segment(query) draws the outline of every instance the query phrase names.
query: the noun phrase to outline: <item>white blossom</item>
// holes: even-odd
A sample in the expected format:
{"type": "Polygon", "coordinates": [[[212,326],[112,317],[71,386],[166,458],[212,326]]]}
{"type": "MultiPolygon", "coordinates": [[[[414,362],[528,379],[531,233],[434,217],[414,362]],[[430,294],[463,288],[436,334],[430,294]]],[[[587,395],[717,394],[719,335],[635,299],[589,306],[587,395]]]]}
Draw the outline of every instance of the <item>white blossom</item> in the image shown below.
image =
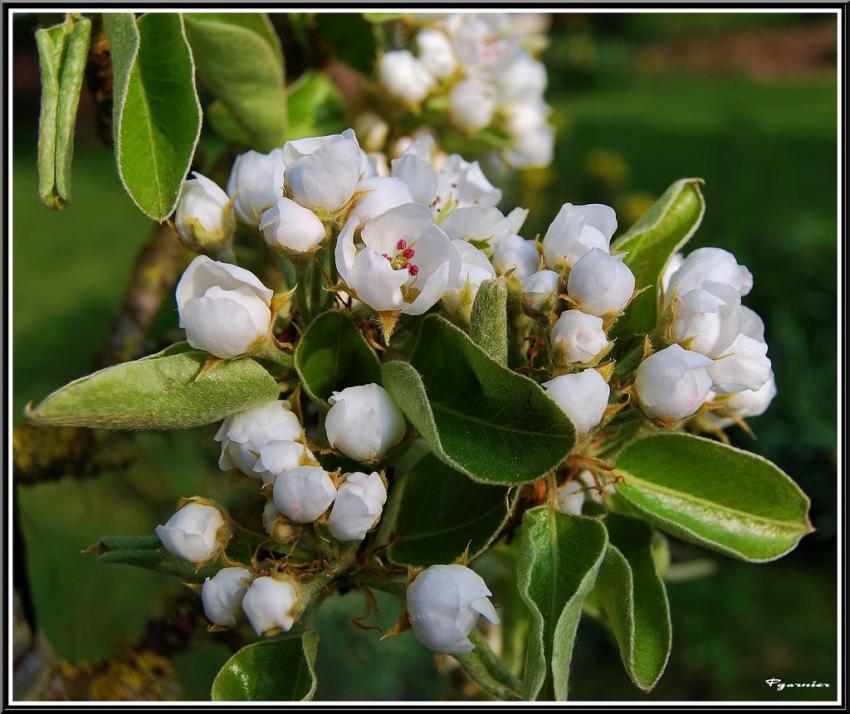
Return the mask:
{"type": "Polygon", "coordinates": [[[494,247],[493,256],[493,263],[498,273],[503,274],[514,269],[514,275],[521,279],[525,278],[536,272],[540,259],[535,242],[527,240],[516,234],[509,234],[492,241],[494,247]]]}
{"type": "Polygon", "coordinates": [[[600,423],[607,407],[610,393],[609,385],[596,369],[586,369],[580,372],[558,376],[543,384],[548,395],[563,410],[575,427],[579,435],[584,435],[600,423]]]}
{"type": "Polygon", "coordinates": [[[222,547],[227,532],[226,523],[221,513],[217,508],[192,501],[183,506],[163,525],[158,525],[154,531],[167,550],[175,556],[194,563],[202,563],[211,559],[222,547]]]}
{"type": "Polygon", "coordinates": [[[250,572],[246,569],[241,567],[227,567],[221,569],[212,577],[207,577],[203,583],[201,595],[205,614],[208,620],[214,624],[223,627],[231,627],[236,624],[237,616],[244,594],[247,588],[247,580],[250,576],[250,572]]]}
{"type": "Polygon", "coordinates": [[[524,278],[522,282],[523,298],[527,306],[533,310],[539,310],[545,306],[553,307],[557,295],[560,278],[559,274],[550,270],[543,270],[524,278]]]}
{"type": "Polygon", "coordinates": [[[375,177],[362,180],[356,187],[358,197],[349,215],[349,219],[355,220],[358,227],[362,227],[368,221],[399,205],[413,203],[413,198],[407,184],[399,178],[389,177],[375,177]]]}
{"type": "Polygon", "coordinates": [[[380,475],[376,472],[369,473],[356,472],[348,475],[345,481],[339,488],[336,499],[330,514],[328,523],[331,534],[334,538],[344,541],[363,540],[368,532],[375,524],[380,517],[387,498],[386,488],[380,475]]]}
{"type": "Polygon", "coordinates": [[[214,438],[222,444],[219,466],[223,471],[237,468],[247,475],[256,478],[267,478],[263,473],[256,470],[257,463],[262,447],[274,442],[297,441],[303,439],[303,430],[296,415],[291,411],[289,403],[282,400],[275,400],[238,413],[224,419],[214,438]]]}
{"type": "Polygon", "coordinates": [[[388,450],[400,442],[406,433],[406,425],[403,414],[384,388],[375,383],[359,386],[349,387],[339,392],[334,392],[328,401],[332,405],[326,417],[325,428],[330,445],[347,456],[358,461],[369,462],[381,459],[388,450]]]}
{"type": "Polygon", "coordinates": [[[196,252],[220,250],[230,244],[235,228],[235,222],[232,205],[226,193],[213,181],[197,172],[193,172],[194,178],[183,182],[174,220],[175,227],[183,242],[189,249],[196,252]]]}
{"type": "Polygon", "coordinates": [[[317,250],[326,237],[324,225],[315,213],[288,198],[281,197],[269,208],[262,213],[259,222],[259,228],[267,244],[272,248],[281,250],[285,254],[310,254],[317,250]]]}
{"type": "Polygon", "coordinates": [[[593,248],[574,264],[568,278],[567,290],[570,297],[582,311],[602,317],[606,315],[618,313],[624,309],[630,300],[635,288],[635,278],[629,267],[622,262],[624,255],[612,256],[602,249],[593,248]]]}
{"type": "Polygon", "coordinates": [[[201,254],[191,262],[184,272],[176,288],[176,297],[180,326],[185,328],[188,342],[192,347],[206,351],[218,357],[227,359],[249,352],[257,342],[269,335],[271,316],[270,305],[273,292],[267,288],[249,271],[234,265],[215,261],[201,254]]]}
{"type": "Polygon", "coordinates": [[[557,503],[559,512],[575,515],[581,515],[584,504],[588,499],[598,502],[602,500],[595,486],[592,474],[588,470],[584,470],[575,478],[558,488],[557,495],[557,503]]]}
{"type": "Polygon", "coordinates": [[[471,309],[472,303],[482,282],[496,278],[495,271],[487,256],[483,252],[464,240],[457,239],[452,241],[452,245],[460,259],[460,270],[454,285],[444,292],[442,298],[442,304],[448,313],[455,314],[460,310],[467,312],[471,309]]]}
{"type": "Polygon", "coordinates": [[[708,373],[713,361],[702,354],[686,350],[676,343],[653,354],[641,362],[636,372],[634,387],[642,410],[649,416],[663,421],[674,422],[691,416],[704,404],[712,387],[712,378],[708,373]]]}
{"type": "Polygon", "coordinates": [[[448,94],[449,115],[454,124],[471,133],[487,127],[491,122],[497,103],[497,95],[493,85],[475,76],[471,76],[455,84],[448,94]]]}
{"type": "Polygon", "coordinates": [[[555,355],[556,361],[562,365],[576,363],[589,363],[602,354],[609,344],[603,325],[602,318],[574,309],[563,312],[555,323],[550,334],[550,339],[555,355]]]}
{"type": "Polygon", "coordinates": [[[276,148],[266,155],[252,150],[241,154],[234,161],[227,184],[227,192],[234,201],[233,206],[237,217],[243,224],[256,227],[262,213],[276,204],[277,200],[283,196],[284,174],[283,152],[281,148],[276,148]]]}
{"type": "Polygon", "coordinates": [[[328,473],[319,466],[304,465],[282,472],[275,478],[273,490],[274,503],[279,512],[295,523],[311,523],[317,520],[332,504],[337,494],[336,488],[328,473]]]}
{"type": "Polygon", "coordinates": [[[252,468],[255,475],[259,474],[264,483],[273,483],[278,475],[300,466],[318,464],[312,452],[302,444],[289,440],[276,440],[262,446],[258,450],[258,455],[252,468]]]}
{"type": "Polygon", "coordinates": [[[410,103],[417,104],[427,97],[435,83],[435,77],[429,70],[425,63],[421,61],[408,50],[401,49],[387,52],[383,54],[378,63],[378,74],[380,81],[392,96],[410,103]]]}
{"type": "Polygon", "coordinates": [[[720,248],[707,247],[695,250],[686,257],[682,263],[670,277],[665,296],[668,306],[677,295],[684,295],[693,290],[701,288],[708,282],[723,284],[737,291],[741,297],[750,293],[753,283],[752,276],[747,268],[738,264],[734,255],[720,248]]]}
{"type": "Polygon", "coordinates": [[[617,227],[616,215],[612,208],[601,204],[576,205],[565,203],[547,230],[543,240],[544,256],[547,266],[555,270],[570,268],[587,253],[595,247],[608,253],[610,241],[617,227]]]}
{"type": "Polygon", "coordinates": [[[489,598],[491,593],[483,579],[469,568],[458,564],[445,565],[434,565],[421,572],[407,588],[407,607],[410,623],[416,637],[423,645],[438,653],[455,654],[470,652],[475,648],[469,637],[481,615],[494,624],[499,624],[499,618],[489,598]]]}
{"type": "Polygon", "coordinates": [[[261,576],[251,582],[242,599],[242,608],[256,634],[260,636],[266,633],[272,634],[279,630],[286,632],[291,629],[299,610],[300,597],[297,583],[286,575],[261,576]]]}

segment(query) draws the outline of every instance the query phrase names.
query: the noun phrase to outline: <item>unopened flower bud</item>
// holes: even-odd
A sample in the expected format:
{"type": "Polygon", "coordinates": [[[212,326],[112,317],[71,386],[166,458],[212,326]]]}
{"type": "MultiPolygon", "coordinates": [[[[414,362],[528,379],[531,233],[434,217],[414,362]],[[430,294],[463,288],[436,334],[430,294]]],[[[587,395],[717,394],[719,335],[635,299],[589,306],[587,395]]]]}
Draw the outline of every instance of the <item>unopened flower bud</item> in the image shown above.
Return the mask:
{"type": "Polygon", "coordinates": [[[201,594],[205,614],[208,620],[214,624],[223,627],[231,627],[236,624],[237,616],[241,602],[247,587],[247,580],[250,576],[250,572],[246,569],[241,567],[227,567],[220,570],[212,577],[207,577],[204,581],[201,594]]]}
{"type": "Polygon", "coordinates": [[[217,357],[227,359],[247,353],[260,341],[270,334],[271,313],[270,308],[273,291],[268,289],[249,271],[234,265],[215,261],[202,255],[195,258],[185,270],[176,288],[176,297],[180,326],[185,328],[188,343],[194,348],[204,350],[217,357]]]}
{"type": "Polygon", "coordinates": [[[695,289],[683,295],[678,293],[672,305],[673,319],[670,326],[670,335],[674,341],[681,343],[688,349],[713,357],[719,357],[739,333],[743,314],[741,309],[739,292],[723,284],[706,282],[704,288],[695,289]]]}
{"type": "Polygon", "coordinates": [[[715,359],[708,372],[713,381],[715,390],[724,393],[738,392],[745,389],[756,390],[761,388],[769,379],[772,373],[771,362],[767,355],[767,345],[762,341],[753,338],[745,334],[739,334],[719,358],[715,359]]]}
{"type": "Polygon", "coordinates": [[[282,514],[295,523],[313,523],[328,509],[335,499],[337,491],[328,473],[319,466],[300,466],[278,475],[274,482],[273,495],[275,505],[282,514]]]}
{"type": "Polygon", "coordinates": [[[573,309],[563,312],[555,323],[550,334],[550,339],[558,364],[589,363],[602,354],[609,344],[604,330],[602,318],[573,309]]]}
{"type": "Polygon", "coordinates": [[[641,408],[649,416],[663,421],[674,422],[692,415],[703,405],[712,387],[712,380],[707,369],[712,366],[712,360],[701,354],[683,349],[679,344],[674,344],[649,356],[637,368],[634,386],[641,408]]]}
{"type": "Polygon", "coordinates": [[[416,37],[416,42],[419,60],[432,75],[438,79],[445,79],[453,74],[457,66],[457,60],[449,39],[444,33],[438,30],[421,30],[416,37]]]}
{"type": "Polygon", "coordinates": [[[719,283],[730,287],[738,292],[740,296],[745,296],[750,292],[753,282],[752,275],[746,267],[739,265],[733,254],[720,248],[708,247],[697,249],[688,255],[679,267],[670,277],[664,300],[669,304],[677,295],[684,295],[693,290],[702,288],[706,282],[719,283]]]}
{"type": "Polygon", "coordinates": [[[255,470],[261,448],[272,442],[301,440],[303,436],[303,429],[297,417],[290,409],[289,403],[283,400],[275,400],[238,413],[224,419],[214,438],[223,444],[218,466],[223,470],[237,468],[245,474],[254,478],[262,478],[262,473],[255,470]]]}
{"type": "Polygon", "coordinates": [[[280,542],[286,542],[293,538],[296,534],[296,530],[282,514],[277,509],[273,501],[268,501],[265,506],[263,511],[262,518],[264,529],[273,540],[280,542]]]}
{"type": "Polygon", "coordinates": [[[547,267],[556,270],[572,267],[593,248],[608,251],[611,238],[617,227],[616,213],[608,206],[600,204],[576,205],[565,203],[547,230],[543,240],[544,256],[547,267]]]}
{"type": "Polygon", "coordinates": [[[155,531],[160,540],[168,551],[178,557],[193,563],[202,563],[211,559],[217,552],[223,548],[229,538],[229,530],[225,520],[220,511],[215,507],[195,502],[190,502],[181,508],[163,525],[158,525],[155,531]]]}
{"type": "Polygon", "coordinates": [[[467,241],[455,238],[451,243],[460,261],[460,270],[454,285],[450,286],[442,295],[442,305],[450,315],[462,314],[467,321],[471,313],[472,305],[482,282],[496,277],[495,270],[486,255],[467,241]]]}
{"type": "Polygon", "coordinates": [[[522,281],[523,299],[526,305],[532,310],[540,310],[546,308],[552,309],[555,304],[560,278],[559,274],[550,270],[543,270],[530,275],[522,281]]]}
{"type": "Polygon", "coordinates": [[[581,515],[584,504],[588,499],[599,501],[600,497],[596,489],[589,485],[593,483],[593,477],[589,470],[584,470],[578,476],[559,488],[557,492],[557,503],[559,512],[575,515],[581,515]]]}
{"type": "MultiPolygon", "coordinates": [[[[709,416],[746,418],[759,416],[765,412],[778,392],[772,372],[767,382],[760,388],[756,390],[745,389],[731,395],[723,408],[709,414],[709,416]]],[[[724,425],[728,425],[733,420],[729,419],[724,425]]]]}
{"type": "Polygon", "coordinates": [[[219,253],[230,246],[235,229],[235,219],[232,206],[226,193],[214,181],[194,171],[194,179],[184,181],[175,214],[174,224],[183,244],[190,250],[200,253],[219,253]]]}
{"type": "Polygon", "coordinates": [[[539,261],[539,257],[535,242],[527,240],[518,235],[509,234],[494,241],[493,265],[498,273],[503,274],[513,269],[515,275],[522,280],[536,272],[539,261]]]}
{"type": "Polygon", "coordinates": [[[427,68],[408,50],[396,50],[385,53],[379,60],[378,73],[381,82],[391,95],[399,99],[416,104],[426,98],[434,84],[434,78],[427,68]]]}
{"type": "Polygon", "coordinates": [[[606,315],[618,313],[624,309],[630,300],[635,288],[635,278],[632,272],[622,261],[624,256],[611,256],[605,251],[598,248],[593,248],[575,263],[569,275],[567,289],[569,295],[576,303],[582,311],[601,317],[606,315]]]}
{"type": "Polygon", "coordinates": [[[407,607],[410,623],[416,637],[423,645],[438,653],[451,654],[469,653],[475,649],[469,637],[481,614],[493,624],[499,624],[499,618],[489,598],[492,594],[483,579],[469,568],[458,564],[431,566],[419,574],[407,589],[407,607]]]}
{"type": "Polygon", "coordinates": [[[376,472],[369,474],[356,472],[349,475],[339,489],[328,523],[332,536],[339,540],[346,541],[363,540],[368,532],[375,524],[379,518],[387,498],[386,488],[380,475],[376,472]]]}
{"type": "Polygon", "coordinates": [[[448,95],[449,114],[453,123],[468,132],[475,132],[488,126],[492,120],[497,101],[494,87],[484,80],[473,76],[462,80],[453,86],[448,95]]]}
{"type": "Polygon", "coordinates": [[[258,457],[255,461],[252,469],[255,475],[259,474],[265,484],[273,483],[279,474],[304,465],[313,465],[317,463],[315,457],[310,450],[298,442],[287,440],[280,440],[271,442],[259,448],[258,457]]]}
{"type": "Polygon", "coordinates": [[[549,397],[554,400],[569,418],[579,435],[584,435],[600,423],[607,407],[610,393],[609,385],[596,369],[587,369],[580,372],[559,376],[543,384],[549,397]]]}
{"type": "Polygon", "coordinates": [[[259,222],[259,227],[264,239],[268,245],[284,254],[297,255],[311,254],[317,250],[327,236],[323,223],[312,211],[285,197],[281,197],[267,210],[262,213],[259,222]]]}
{"type": "Polygon", "coordinates": [[[283,196],[284,170],[283,152],[281,148],[276,148],[266,155],[252,150],[241,154],[235,160],[227,184],[227,192],[233,199],[234,210],[239,221],[251,227],[256,227],[263,212],[275,205],[278,199],[283,196]]]}
{"type": "Polygon", "coordinates": [[[278,631],[286,631],[290,630],[298,613],[300,598],[297,582],[288,577],[279,575],[259,577],[252,581],[242,599],[242,608],[256,634],[260,636],[266,633],[272,634],[278,631]]]}
{"type": "Polygon", "coordinates": [[[352,459],[368,462],[382,458],[389,449],[401,441],[407,431],[403,414],[384,388],[376,384],[348,387],[340,392],[334,392],[329,399],[331,406],[326,418],[325,427],[330,445],[352,459]]]}

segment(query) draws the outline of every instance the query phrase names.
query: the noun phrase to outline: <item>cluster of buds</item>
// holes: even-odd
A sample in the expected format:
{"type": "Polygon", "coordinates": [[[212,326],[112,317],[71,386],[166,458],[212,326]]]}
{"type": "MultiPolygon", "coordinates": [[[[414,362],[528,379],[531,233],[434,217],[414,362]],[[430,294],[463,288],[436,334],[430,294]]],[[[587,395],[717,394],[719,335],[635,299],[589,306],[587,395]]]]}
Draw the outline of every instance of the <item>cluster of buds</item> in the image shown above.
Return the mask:
{"type": "Polygon", "coordinates": [[[422,104],[430,111],[443,110],[452,125],[470,134],[492,126],[509,137],[502,156],[509,165],[516,167],[546,166],[552,161],[554,134],[547,120],[550,110],[543,97],[547,82],[546,68],[533,55],[545,26],[529,26],[528,19],[545,22],[545,16],[464,13],[443,17],[423,16],[407,47],[387,51],[379,59],[378,72],[381,85],[393,98],[418,113],[422,104]]]}

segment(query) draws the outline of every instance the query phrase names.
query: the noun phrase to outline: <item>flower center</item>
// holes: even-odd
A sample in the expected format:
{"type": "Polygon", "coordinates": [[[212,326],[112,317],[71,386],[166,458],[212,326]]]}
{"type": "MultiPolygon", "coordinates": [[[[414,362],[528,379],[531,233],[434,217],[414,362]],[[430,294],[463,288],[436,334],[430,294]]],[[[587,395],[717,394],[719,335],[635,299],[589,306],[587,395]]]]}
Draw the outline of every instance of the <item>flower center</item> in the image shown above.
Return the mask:
{"type": "Polygon", "coordinates": [[[397,243],[394,255],[382,254],[390,263],[394,270],[407,269],[411,277],[415,277],[419,271],[418,266],[410,262],[415,255],[415,251],[412,246],[408,247],[408,243],[404,239],[400,239],[397,243]]]}

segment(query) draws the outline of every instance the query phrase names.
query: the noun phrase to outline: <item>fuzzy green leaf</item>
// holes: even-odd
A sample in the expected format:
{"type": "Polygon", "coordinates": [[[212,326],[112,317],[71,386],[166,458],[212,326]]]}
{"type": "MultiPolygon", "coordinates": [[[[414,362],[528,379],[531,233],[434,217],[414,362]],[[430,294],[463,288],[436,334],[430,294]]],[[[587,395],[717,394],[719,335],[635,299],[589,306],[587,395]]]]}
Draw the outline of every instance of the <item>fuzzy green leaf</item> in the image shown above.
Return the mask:
{"type": "Polygon", "coordinates": [[[502,528],[509,514],[508,489],[473,482],[429,453],[393,483],[393,488],[402,488],[400,508],[396,520],[395,537],[389,551],[389,557],[393,562],[425,567],[435,564],[452,562],[468,549],[469,558],[473,558],[485,550],[502,528]]]}
{"type": "Polygon", "coordinates": [[[595,593],[616,638],[625,670],[635,685],[644,691],[650,691],[661,677],[670,654],[672,635],[668,600],[664,583],[657,573],[652,551],[653,530],[646,522],[611,513],[604,522],[609,534],[609,545],[597,579],[595,593]]]}
{"type": "Polygon", "coordinates": [[[616,470],[624,480],[617,484],[617,497],[622,500],[630,511],[653,524],[661,530],[710,549],[747,561],[762,562],[777,559],[795,548],[801,538],[812,530],[808,517],[809,499],[787,475],[773,464],[760,456],[707,439],[682,433],[663,433],[633,442],[619,453],[616,470]]]}
{"type": "Polygon", "coordinates": [[[493,359],[503,365],[507,365],[508,353],[507,294],[506,282],[504,278],[499,278],[482,282],[478,290],[473,304],[471,316],[470,335],[475,342],[493,359]]]}
{"type": "Polygon", "coordinates": [[[267,15],[263,13],[190,13],[184,15],[187,33],[201,78],[215,96],[226,108],[230,116],[249,139],[251,148],[261,151],[268,151],[281,144],[287,136],[287,102],[283,58],[279,40],[267,15]]]}
{"type": "Polygon", "coordinates": [[[193,564],[168,552],[163,549],[159,550],[145,548],[143,549],[123,549],[109,550],[98,555],[98,562],[104,564],[121,564],[134,566],[179,578],[185,582],[202,582],[205,578],[213,576],[220,568],[221,564],[208,564],[197,570],[193,564]]]}
{"type": "Polygon", "coordinates": [[[527,699],[563,700],[567,698],[569,668],[583,602],[594,586],[608,543],[607,532],[601,522],[592,518],[563,514],[545,506],[528,510],[523,517],[517,573],[517,579],[521,597],[528,607],[531,615],[528,639],[525,681],[527,699]]]}
{"type": "Polygon", "coordinates": [[[374,352],[350,318],[338,311],[328,311],[318,316],[309,326],[302,336],[295,353],[295,365],[305,391],[314,401],[325,403],[334,391],[340,391],[348,387],[381,382],[380,362],[374,352]]]}
{"type": "Polygon", "coordinates": [[[223,361],[198,377],[210,357],[206,352],[192,350],[173,354],[166,353],[109,367],[74,381],[54,392],[26,415],[31,422],[44,425],[128,429],[167,429],[188,428],[217,421],[229,415],[278,398],[278,387],[271,375],[251,358],[245,358],[223,361]]]}
{"type": "Polygon", "coordinates": [[[84,17],[80,17],[75,20],[69,19],[62,24],[36,31],[42,89],[38,147],[39,197],[50,208],[63,208],[70,200],[70,178],[74,139],[74,130],[81,89],[90,46],[91,21],[84,17]]]}
{"type": "Polygon", "coordinates": [[[177,203],[182,183],[190,167],[201,129],[201,109],[194,83],[195,68],[180,15],[173,13],[149,13],[136,20],[132,13],[104,13],[104,21],[112,57],[114,83],[113,130],[118,173],[129,195],[143,213],[160,222],[169,216],[177,203]]]}
{"type": "Polygon", "coordinates": [[[624,316],[616,323],[614,333],[617,337],[651,332],[656,325],[658,293],[660,286],[660,277],[670,257],[683,247],[700,225],[705,211],[705,202],[700,189],[703,179],[692,178],[679,180],[670,186],[664,193],[634,225],[611,245],[611,253],[628,253],[624,261],[635,275],[636,288],[652,287],[636,297],[629,305],[624,316]]]}
{"type": "Polygon", "coordinates": [[[317,684],[315,661],[319,638],[317,632],[309,631],[299,636],[261,641],[243,647],[226,662],[216,676],[212,686],[211,696],[213,701],[302,701],[311,700],[315,694],[317,684]]]}
{"type": "Polygon", "coordinates": [[[566,457],[574,443],[573,427],[565,415],[534,381],[495,362],[463,332],[440,316],[430,315],[422,320],[418,341],[409,362],[391,361],[382,366],[383,383],[403,412],[438,457],[472,479],[487,483],[516,484],[534,480],[553,468],[566,457]]]}

